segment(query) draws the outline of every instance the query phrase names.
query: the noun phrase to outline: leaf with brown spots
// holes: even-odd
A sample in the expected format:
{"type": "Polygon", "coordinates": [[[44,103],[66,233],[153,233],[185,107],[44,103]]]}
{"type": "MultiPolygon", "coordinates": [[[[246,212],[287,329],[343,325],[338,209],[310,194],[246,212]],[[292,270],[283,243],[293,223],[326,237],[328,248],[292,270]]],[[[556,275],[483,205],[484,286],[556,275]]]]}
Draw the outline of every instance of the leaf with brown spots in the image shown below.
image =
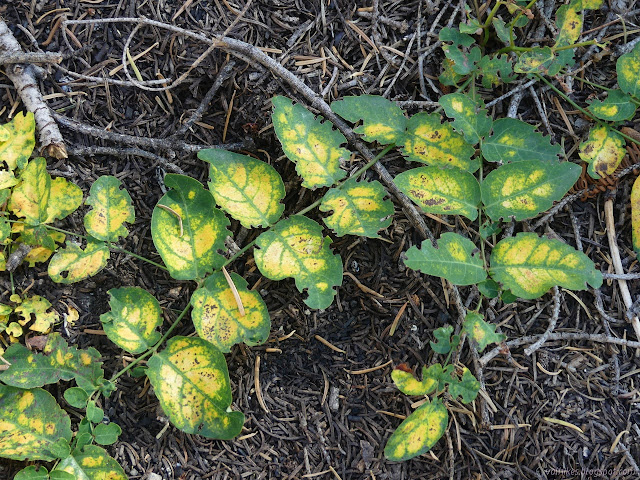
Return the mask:
{"type": "Polygon", "coordinates": [[[590,131],[587,140],[582,143],[580,147],[579,154],[580,158],[589,164],[588,169],[589,175],[594,178],[599,178],[611,175],[617,168],[626,154],[625,143],[624,138],[618,133],[606,125],[596,125],[590,131]]]}

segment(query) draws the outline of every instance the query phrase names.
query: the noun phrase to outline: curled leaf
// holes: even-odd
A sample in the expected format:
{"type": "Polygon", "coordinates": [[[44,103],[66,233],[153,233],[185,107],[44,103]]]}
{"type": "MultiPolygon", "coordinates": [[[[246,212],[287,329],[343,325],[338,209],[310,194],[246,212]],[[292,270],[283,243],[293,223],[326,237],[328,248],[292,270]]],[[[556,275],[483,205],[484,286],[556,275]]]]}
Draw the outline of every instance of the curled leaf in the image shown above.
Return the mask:
{"type": "Polygon", "coordinates": [[[617,168],[622,161],[626,153],[624,138],[618,133],[605,125],[597,125],[590,130],[587,140],[581,144],[579,154],[580,158],[589,164],[588,169],[588,173],[594,178],[611,175],[617,168]]]}

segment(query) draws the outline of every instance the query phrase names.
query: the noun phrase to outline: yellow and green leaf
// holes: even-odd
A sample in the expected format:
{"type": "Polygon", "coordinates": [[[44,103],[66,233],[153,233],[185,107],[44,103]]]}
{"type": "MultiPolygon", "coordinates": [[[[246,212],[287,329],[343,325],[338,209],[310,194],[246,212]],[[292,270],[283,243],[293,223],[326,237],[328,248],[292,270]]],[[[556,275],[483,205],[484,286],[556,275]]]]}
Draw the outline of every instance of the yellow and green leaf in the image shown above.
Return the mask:
{"type": "Polygon", "coordinates": [[[546,74],[556,59],[556,56],[550,47],[534,47],[532,50],[524,52],[519,57],[514,67],[514,72],[526,74],[535,74],[537,73],[546,74]]]}
{"type": "Polygon", "coordinates": [[[105,243],[96,240],[89,237],[86,246],[84,250],[77,244],[67,241],[64,249],[58,250],[49,263],[48,270],[49,275],[54,282],[68,284],[80,281],[96,274],[105,267],[110,255],[109,249],[105,243]]]}
{"type": "Polygon", "coordinates": [[[543,162],[536,160],[529,160],[504,165],[488,174],[481,185],[482,200],[487,214],[492,220],[507,219],[512,216],[517,220],[521,220],[534,217],[539,213],[548,209],[552,206],[554,201],[560,200],[570,189],[574,185],[581,173],[581,169],[578,165],[568,162],[557,163],[543,162]]]}
{"type": "Polygon", "coordinates": [[[407,258],[404,263],[409,268],[420,271],[425,274],[442,277],[456,285],[471,285],[483,281],[487,276],[482,259],[478,252],[478,248],[468,239],[454,232],[443,233],[438,242],[438,247],[434,248],[428,239],[422,242],[421,249],[413,245],[406,253],[407,258]]]}
{"type": "Polygon", "coordinates": [[[225,248],[224,242],[229,233],[227,226],[231,223],[221,210],[216,208],[214,197],[196,180],[187,176],[168,173],[165,177],[165,185],[171,189],[159,201],[152,213],[151,231],[154,244],[173,278],[179,280],[189,280],[203,278],[214,269],[221,267],[226,259],[217,251],[225,248]]]}
{"type": "Polygon", "coordinates": [[[592,288],[599,288],[603,281],[601,272],[595,268],[594,264],[585,254],[558,240],[538,237],[535,233],[520,233],[514,237],[504,239],[497,243],[492,252],[490,273],[494,280],[501,283],[504,289],[508,289],[519,298],[528,299],[535,299],[547,292],[552,286],[561,286],[571,290],[585,290],[587,282],[592,288]]]}
{"type": "Polygon", "coordinates": [[[32,226],[25,225],[22,221],[13,223],[11,232],[20,234],[15,243],[25,243],[34,247],[24,260],[30,261],[30,266],[36,263],[46,261],[52,255],[58,244],[62,244],[66,237],[63,233],[46,228],[44,225],[32,226]]]}
{"type": "Polygon", "coordinates": [[[571,45],[577,42],[582,32],[583,18],[581,9],[576,9],[572,4],[560,6],[556,13],[556,24],[559,30],[554,48],[571,45]]]}
{"type": "Polygon", "coordinates": [[[109,301],[110,311],[101,315],[100,319],[107,337],[122,349],[134,354],[142,353],[157,343],[162,335],[155,329],[162,324],[162,311],[158,302],[151,294],[139,287],[124,287],[109,290],[110,299],[109,301]]]}
{"type": "Polygon", "coordinates": [[[486,160],[492,162],[507,163],[534,160],[542,162],[558,162],[558,156],[562,154],[562,147],[558,144],[552,145],[549,138],[536,131],[535,127],[517,119],[503,118],[493,122],[493,134],[482,143],[482,154],[486,160]]]}
{"type": "Polygon", "coordinates": [[[367,181],[357,182],[355,178],[351,178],[339,187],[330,189],[323,197],[319,209],[324,212],[333,211],[331,215],[323,219],[326,225],[335,231],[338,236],[351,235],[365,236],[371,238],[379,238],[378,231],[391,225],[394,210],[393,203],[389,200],[383,199],[387,192],[378,181],[367,181]]]}
{"type": "Polygon", "coordinates": [[[442,105],[448,117],[453,118],[453,127],[464,136],[465,139],[469,144],[474,145],[478,143],[480,139],[490,132],[492,124],[491,118],[487,115],[487,111],[483,106],[482,101],[475,101],[469,96],[459,93],[453,93],[441,97],[438,102],[442,105]]]}
{"type": "Polygon", "coordinates": [[[489,343],[500,343],[506,339],[506,335],[495,333],[496,325],[486,322],[483,316],[475,312],[469,312],[466,316],[463,325],[463,332],[478,343],[478,351],[482,352],[489,343]]]}
{"type": "Polygon", "coordinates": [[[0,170],[0,189],[4,189],[12,187],[18,183],[18,179],[14,175],[13,171],[9,170],[0,170]]]}
{"type": "Polygon", "coordinates": [[[35,122],[33,113],[29,112],[25,115],[20,111],[11,122],[0,126],[0,162],[4,161],[10,170],[14,170],[18,168],[22,169],[27,162],[35,146],[35,122]]]}
{"type": "Polygon", "coordinates": [[[637,98],[640,98],[640,75],[637,74],[640,72],[640,43],[637,43],[631,52],[620,56],[616,64],[617,77],[619,86],[622,91],[637,98]]]}
{"type": "Polygon", "coordinates": [[[247,282],[237,274],[231,272],[230,277],[240,301],[237,301],[231,286],[222,272],[215,272],[207,278],[200,288],[195,291],[191,298],[193,323],[200,337],[210,342],[222,352],[229,352],[233,345],[243,342],[250,346],[264,343],[268,337],[271,323],[267,308],[259,293],[247,289],[247,282]]]}
{"type": "Polygon", "coordinates": [[[106,450],[96,445],[86,445],[81,449],[76,449],[67,457],[60,462],[51,473],[64,472],[73,475],[76,480],[127,480],[127,476],[121,466],[116,460],[109,456],[106,450]]]}
{"type": "Polygon", "coordinates": [[[90,189],[90,194],[84,204],[94,207],[84,216],[84,224],[88,233],[96,239],[111,242],[117,242],[120,237],[128,236],[128,229],[122,224],[126,222],[132,224],[135,220],[135,215],[130,195],[125,189],[121,189],[122,184],[120,180],[113,176],[104,175],[98,178],[92,185],[90,189]]]}
{"type": "Polygon", "coordinates": [[[362,95],[358,96],[348,96],[332,103],[331,108],[334,112],[350,122],[355,123],[362,120],[362,125],[353,130],[363,135],[365,140],[372,142],[377,141],[382,144],[394,144],[399,145],[403,144],[407,120],[402,109],[393,102],[381,96],[371,95],[362,95]]]}
{"type": "Polygon", "coordinates": [[[285,188],[281,177],[271,165],[251,157],[230,152],[220,149],[205,149],[198,152],[198,158],[210,164],[209,177],[209,189],[218,205],[247,228],[254,226],[268,227],[278,221],[285,207],[281,202],[285,195],[285,188]]]}
{"type": "Polygon", "coordinates": [[[439,167],[458,167],[473,173],[480,167],[480,158],[471,158],[476,150],[466,142],[462,135],[455,132],[449,122],[442,122],[440,115],[421,112],[411,117],[408,122],[402,153],[411,161],[416,161],[439,167]]]}
{"type": "Polygon", "coordinates": [[[29,323],[29,329],[39,333],[48,333],[53,325],[60,320],[57,312],[51,308],[50,302],[46,299],[37,295],[23,299],[21,304],[14,309],[14,312],[23,318],[18,320],[21,326],[25,326],[29,323]]]}
{"type": "Polygon", "coordinates": [[[592,102],[589,107],[590,112],[598,118],[606,121],[617,122],[631,119],[635,114],[637,107],[630,96],[618,89],[608,91],[608,97],[603,101],[597,99],[592,102]]]}
{"type": "Polygon", "coordinates": [[[388,440],[384,452],[387,459],[395,461],[403,461],[413,458],[426,452],[432,448],[445,433],[448,423],[448,411],[440,399],[436,398],[431,402],[427,401],[404,420],[388,440]]]}
{"type": "Polygon", "coordinates": [[[205,339],[176,336],[169,340],[165,349],[153,355],[148,362],[147,375],[163,410],[175,426],[184,432],[199,434],[209,438],[229,440],[239,434],[244,422],[244,415],[240,412],[229,410],[232,400],[229,376],[224,355],[205,339]]]}
{"type": "Polygon", "coordinates": [[[605,125],[596,125],[590,131],[587,140],[582,143],[580,147],[579,154],[580,158],[589,164],[588,169],[589,175],[594,178],[601,178],[601,176],[609,176],[614,172],[622,161],[626,153],[624,138],[617,132],[605,125]]]}
{"type": "Polygon", "coordinates": [[[289,277],[295,278],[296,286],[300,292],[307,290],[308,296],[304,301],[310,308],[323,309],[331,305],[335,293],[334,286],[341,285],[343,276],[342,261],[340,256],[333,254],[330,248],[331,238],[322,236],[322,227],[312,220],[302,216],[296,215],[280,222],[270,230],[263,233],[257,238],[254,254],[256,264],[263,275],[273,280],[279,280],[289,277]]]}
{"type": "Polygon", "coordinates": [[[476,178],[470,173],[458,168],[422,167],[403,172],[395,177],[394,181],[400,190],[425,211],[430,213],[463,215],[474,221],[478,215],[478,207],[481,201],[480,186],[476,178]]]}
{"type": "Polygon", "coordinates": [[[451,378],[450,371],[443,370],[442,365],[438,363],[429,367],[423,366],[422,371],[422,380],[420,381],[416,378],[414,374],[405,364],[401,364],[393,370],[391,376],[397,388],[406,395],[427,395],[435,391],[439,388],[442,389],[447,381],[443,381],[443,376],[451,378]]]}
{"type": "Polygon", "coordinates": [[[272,101],[274,105],[272,120],[276,134],[282,145],[284,152],[288,158],[296,164],[296,170],[303,179],[302,186],[309,188],[331,186],[346,176],[346,172],[340,168],[340,160],[347,160],[350,156],[350,152],[339,146],[346,143],[346,138],[327,121],[322,122],[300,104],[294,104],[290,99],[280,96],[275,96],[272,101]]]}
{"type": "Polygon", "coordinates": [[[70,426],[70,419],[67,413],[59,407],[54,397],[48,392],[39,388],[28,390],[0,384],[0,452],[2,457],[21,461],[26,459],[33,460],[53,461],[56,457],[47,450],[61,439],[68,443],[72,437],[72,432],[70,426]]]}
{"type": "Polygon", "coordinates": [[[635,252],[640,258],[640,175],[634,182],[632,189],[630,198],[631,210],[632,245],[635,252]]]}

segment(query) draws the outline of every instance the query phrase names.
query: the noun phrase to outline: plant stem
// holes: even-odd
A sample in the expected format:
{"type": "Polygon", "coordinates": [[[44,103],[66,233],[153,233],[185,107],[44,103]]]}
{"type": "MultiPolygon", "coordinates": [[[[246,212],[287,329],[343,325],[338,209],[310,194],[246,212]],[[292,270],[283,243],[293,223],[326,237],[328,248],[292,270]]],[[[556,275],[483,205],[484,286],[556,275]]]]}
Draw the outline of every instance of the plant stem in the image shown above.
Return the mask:
{"type": "Polygon", "coordinates": [[[493,19],[497,13],[498,9],[502,4],[502,0],[497,0],[496,4],[488,15],[486,20],[482,27],[484,32],[482,42],[482,46],[485,46],[488,41],[489,37],[489,28],[493,19]]]}

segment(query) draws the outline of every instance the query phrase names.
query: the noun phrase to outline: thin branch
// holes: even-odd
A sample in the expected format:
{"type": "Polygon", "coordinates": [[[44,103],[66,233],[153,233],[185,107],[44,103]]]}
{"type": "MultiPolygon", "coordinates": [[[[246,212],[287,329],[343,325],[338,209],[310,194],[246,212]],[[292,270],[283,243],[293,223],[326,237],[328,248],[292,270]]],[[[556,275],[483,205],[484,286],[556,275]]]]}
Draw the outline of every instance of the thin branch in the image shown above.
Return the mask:
{"type": "Polygon", "coordinates": [[[524,351],[525,355],[530,356],[537,350],[542,347],[542,346],[553,332],[557,323],[560,311],[560,295],[558,287],[554,285],[553,290],[554,302],[554,306],[551,318],[549,320],[549,324],[547,329],[538,340],[524,351]]]}

